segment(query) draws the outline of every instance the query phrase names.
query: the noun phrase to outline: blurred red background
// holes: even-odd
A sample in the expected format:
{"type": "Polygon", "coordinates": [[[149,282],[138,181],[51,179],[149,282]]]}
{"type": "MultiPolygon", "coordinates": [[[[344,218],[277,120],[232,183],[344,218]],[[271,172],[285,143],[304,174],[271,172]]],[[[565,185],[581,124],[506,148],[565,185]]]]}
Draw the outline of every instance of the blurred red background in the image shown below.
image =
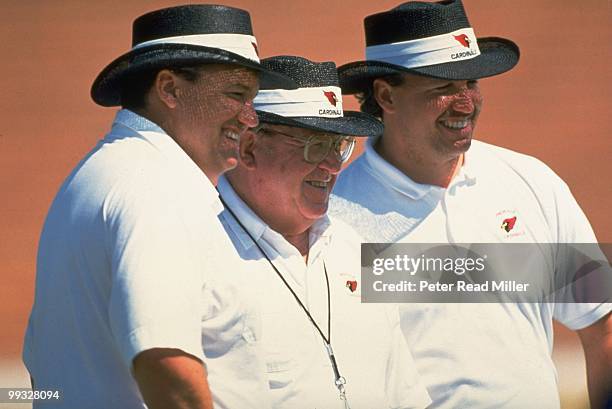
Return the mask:
{"type": "MultiPolygon", "coordinates": [[[[105,0],[86,2],[80,0],[2,1],[0,17],[0,190],[4,199],[0,201],[0,270],[4,284],[0,288],[0,387],[20,386],[27,379],[23,368],[18,364],[23,333],[32,301],[37,241],[47,209],[62,180],[80,159],[109,128],[115,110],[97,106],[89,99],[89,86],[102,67],[130,48],[132,20],[150,10],[185,3],[185,1],[105,0]]],[[[568,184],[592,223],[600,241],[612,242],[612,226],[608,212],[612,202],[612,163],[610,106],[610,2],[605,0],[519,0],[505,1],[463,0],[477,36],[499,36],[511,38],[521,46],[521,62],[512,72],[480,82],[486,102],[476,132],[477,138],[538,157],[551,166],[568,184]]],[[[284,54],[301,55],[317,61],[334,60],[338,65],[364,57],[363,20],[364,16],[396,6],[400,0],[281,1],[223,0],[225,4],[250,10],[261,56],[284,54]]],[[[575,348],[576,337],[558,327],[555,357],[560,366],[561,385],[565,407],[584,407],[581,351],[575,348]]],[[[354,109],[358,106],[352,99],[347,106],[354,109]]]]}

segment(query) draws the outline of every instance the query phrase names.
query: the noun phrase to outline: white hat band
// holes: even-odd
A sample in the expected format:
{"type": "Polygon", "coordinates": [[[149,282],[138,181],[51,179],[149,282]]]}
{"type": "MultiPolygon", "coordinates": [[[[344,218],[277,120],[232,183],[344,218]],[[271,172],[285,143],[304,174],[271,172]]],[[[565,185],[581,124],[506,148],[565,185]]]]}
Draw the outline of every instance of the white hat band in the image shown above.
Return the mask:
{"type": "Polygon", "coordinates": [[[402,66],[406,68],[413,68],[470,59],[480,55],[480,51],[478,46],[476,37],[472,28],[464,28],[450,33],[419,39],[401,42],[366,47],[366,60],[370,61],[373,60],[380,61],[402,66]]]}
{"type": "Polygon", "coordinates": [[[257,49],[257,42],[254,36],[243,34],[222,33],[218,34],[206,34],[179,36],[162,38],[140,43],[134,46],[132,50],[152,45],[163,44],[180,44],[195,45],[222,49],[239,55],[255,62],[259,63],[259,59],[257,49]]]}
{"type": "Polygon", "coordinates": [[[276,89],[274,90],[260,90],[253,102],[255,109],[287,117],[323,117],[334,118],[343,117],[342,100],[341,88],[334,86],[328,87],[322,87],[300,88],[293,90],[276,89]]]}

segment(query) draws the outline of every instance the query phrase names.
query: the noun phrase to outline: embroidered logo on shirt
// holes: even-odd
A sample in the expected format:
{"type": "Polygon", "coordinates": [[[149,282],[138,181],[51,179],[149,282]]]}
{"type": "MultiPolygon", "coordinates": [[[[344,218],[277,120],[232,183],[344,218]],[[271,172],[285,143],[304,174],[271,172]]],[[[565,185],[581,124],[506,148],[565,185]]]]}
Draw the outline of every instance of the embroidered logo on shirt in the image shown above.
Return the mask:
{"type": "Polygon", "coordinates": [[[516,241],[521,236],[525,236],[526,234],[524,223],[524,219],[521,218],[517,209],[504,209],[496,212],[495,216],[497,227],[498,237],[504,240],[509,240],[516,241]]]}
{"type": "Polygon", "coordinates": [[[501,228],[507,232],[509,232],[514,228],[517,218],[515,215],[514,217],[510,218],[504,219],[502,223],[501,228]]]}
{"type": "Polygon", "coordinates": [[[356,280],[347,280],[345,285],[351,292],[355,292],[357,289],[357,284],[358,284],[356,280]]]}

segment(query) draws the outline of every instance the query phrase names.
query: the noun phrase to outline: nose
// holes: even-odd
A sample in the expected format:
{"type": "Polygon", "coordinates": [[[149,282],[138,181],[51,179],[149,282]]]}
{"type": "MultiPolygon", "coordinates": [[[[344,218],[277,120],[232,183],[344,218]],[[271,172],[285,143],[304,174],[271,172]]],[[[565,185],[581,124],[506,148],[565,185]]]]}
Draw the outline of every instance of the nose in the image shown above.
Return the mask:
{"type": "Polygon", "coordinates": [[[474,111],[474,102],[471,94],[471,90],[467,89],[463,89],[457,94],[453,100],[452,108],[459,113],[470,114],[474,111]]]}
{"type": "Polygon", "coordinates": [[[479,89],[477,84],[471,84],[468,82],[463,82],[460,84],[458,84],[458,88],[457,92],[453,97],[452,107],[456,112],[464,114],[472,114],[476,108],[477,102],[482,100],[479,89]]]}
{"type": "Polygon", "coordinates": [[[330,151],[327,155],[324,160],[319,163],[318,167],[329,172],[332,176],[337,174],[341,171],[342,162],[338,154],[334,149],[330,149],[330,151]]]}
{"type": "Polygon", "coordinates": [[[259,123],[258,117],[256,112],[254,109],[252,100],[244,104],[238,116],[238,120],[243,124],[250,128],[256,127],[259,123]]]}

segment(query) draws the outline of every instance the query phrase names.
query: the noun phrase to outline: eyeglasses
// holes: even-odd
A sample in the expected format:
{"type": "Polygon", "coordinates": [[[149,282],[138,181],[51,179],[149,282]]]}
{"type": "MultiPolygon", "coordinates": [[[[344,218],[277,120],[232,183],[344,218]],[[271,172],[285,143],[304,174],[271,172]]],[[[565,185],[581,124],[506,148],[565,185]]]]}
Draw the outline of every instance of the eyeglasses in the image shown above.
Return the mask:
{"type": "Polygon", "coordinates": [[[292,135],[265,127],[260,127],[255,131],[271,134],[279,134],[285,136],[303,143],[304,153],[304,160],[309,163],[319,163],[325,159],[331,151],[332,147],[338,158],[341,162],[346,162],[350,157],[355,145],[355,137],[342,135],[333,135],[335,136],[315,134],[305,138],[292,135]]]}

